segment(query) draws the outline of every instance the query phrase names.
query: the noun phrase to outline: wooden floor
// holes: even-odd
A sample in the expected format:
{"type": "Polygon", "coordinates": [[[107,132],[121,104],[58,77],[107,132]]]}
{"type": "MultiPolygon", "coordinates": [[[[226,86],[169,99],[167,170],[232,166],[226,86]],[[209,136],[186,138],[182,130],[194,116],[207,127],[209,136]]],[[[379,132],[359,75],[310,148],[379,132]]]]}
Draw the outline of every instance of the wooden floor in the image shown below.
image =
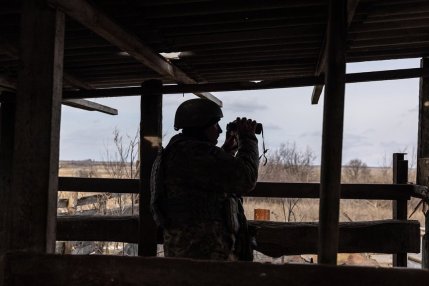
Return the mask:
{"type": "Polygon", "coordinates": [[[0,258],[0,286],[57,285],[65,286],[80,285],[125,285],[129,286],[140,285],[208,285],[235,285],[258,286],[265,285],[276,286],[315,285],[319,286],[330,285],[345,285],[349,286],[358,285],[426,285],[429,280],[429,271],[403,268],[386,268],[342,266],[309,265],[295,264],[278,265],[246,262],[220,262],[177,259],[107,256],[68,256],[20,253],[7,255],[0,258]]]}

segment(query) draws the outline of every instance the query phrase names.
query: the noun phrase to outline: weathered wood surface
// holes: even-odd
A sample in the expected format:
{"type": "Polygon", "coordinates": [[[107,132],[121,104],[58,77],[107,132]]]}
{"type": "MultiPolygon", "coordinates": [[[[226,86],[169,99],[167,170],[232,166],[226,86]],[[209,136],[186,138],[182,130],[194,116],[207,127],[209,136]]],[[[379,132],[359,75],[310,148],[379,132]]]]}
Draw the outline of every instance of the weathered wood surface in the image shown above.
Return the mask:
{"type": "Polygon", "coordinates": [[[337,0],[329,0],[329,10],[326,49],[325,88],[323,118],[320,182],[319,232],[318,255],[318,263],[329,264],[336,264],[337,258],[339,235],[338,231],[339,207],[341,188],[341,178],[344,110],[345,86],[346,62],[345,58],[346,52],[347,22],[347,1],[337,0]]]}
{"type": "MultiPolygon", "coordinates": [[[[339,239],[338,252],[348,253],[359,252],[394,253],[400,251],[418,253],[420,250],[420,226],[418,221],[407,221],[385,220],[384,221],[362,222],[343,222],[339,224],[339,239]]],[[[257,250],[269,256],[278,257],[283,255],[302,254],[312,254],[317,253],[317,245],[318,223],[288,223],[262,222],[252,221],[249,226],[256,228],[256,238],[258,245],[257,250]]]]}
{"type": "MultiPolygon", "coordinates": [[[[422,77],[420,79],[419,98],[418,131],[417,154],[417,160],[419,163],[419,159],[425,158],[429,158],[429,104],[428,106],[429,98],[429,79],[422,77]]],[[[421,175],[423,173],[429,174],[429,165],[417,164],[417,183],[421,185],[428,183],[428,177],[422,178],[421,175]],[[420,171],[422,167],[426,168],[425,172],[420,171]]],[[[423,70],[429,71],[429,58],[423,58],[420,65],[423,70]]]]}
{"type": "MultiPolygon", "coordinates": [[[[393,179],[393,183],[398,184],[403,184],[408,182],[408,161],[403,159],[405,154],[401,153],[393,153],[393,173],[392,171],[393,179]]],[[[393,219],[405,221],[407,220],[407,200],[401,199],[392,201],[392,215],[393,219]]],[[[393,266],[397,266],[406,267],[408,262],[407,253],[398,251],[397,253],[393,255],[393,266]]]]}
{"type": "Polygon", "coordinates": [[[11,94],[7,94],[2,102],[0,106],[0,255],[4,253],[8,250],[9,233],[11,221],[10,215],[9,203],[11,192],[12,169],[13,159],[12,155],[14,146],[15,118],[15,98],[11,94]]]}
{"type": "Polygon", "coordinates": [[[128,242],[138,243],[138,216],[61,216],[57,218],[57,240],[62,241],[105,241],[128,242]]]}
{"type": "MultiPolygon", "coordinates": [[[[324,39],[324,44],[321,49],[319,58],[316,69],[315,76],[319,76],[325,71],[327,58],[326,51],[327,38],[324,39]]],[[[347,3],[347,29],[351,24],[353,20],[357,7],[359,4],[360,0],[348,0],[347,3]]],[[[313,89],[311,101],[311,104],[317,104],[318,102],[323,89],[323,85],[316,85],[313,89]]],[[[328,35],[328,30],[327,33],[328,35]]]]}
{"type": "Polygon", "coordinates": [[[139,179],[118,179],[96,178],[89,178],[67,177],[59,177],[59,191],[80,192],[100,192],[123,193],[139,193],[139,179]]]}
{"type": "Polygon", "coordinates": [[[111,115],[118,115],[118,110],[98,103],[86,100],[80,99],[66,99],[61,102],[65,105],[82,109],[90,111],[97,111],[111,115]]]}
{"type": "Polygon", "coordinates": [[[227,262],[201,261],[181,259],[105,256],[37,255],[28,254],[9,254],[1,258],[0,263],[3,267],[4,274],[0,276],[3,282],[2,286],[23,286],[34,285],[57,286],[88,286],[123,285],[132,286],[149,285],[212,286],[240,285],[247,286],[258,286],[262,285],[279,286],[315,286],[327,286],[346,285],[350,286],[371,285],[383,286],[400,285],[425,285],[429,279],[429,272],[424,270],[412,269],[336,266],[309,264],[291,264],[279,265],[245,262],[227,262]]]}
{"type": "MultiPolygon", "coordinates": [[[[340,223],[339,230],[339,251],[348,253],[356,252],[395,253],[399,251],[419,253],[420,248],[420,230],[418,221],[407,221],[385,220],[386,221],[362,222],[348,222],[340,223]]],[[[256,233],[257,246],[256,250],[273,257],[278,257],[283,255],[306,254],[317,254],[317,243],[318,223],[286,223],[262,221],[248,221],[252,232],[256,233]]],[[[111,216],[62,216],[57,218],[57,239],[63,241],[120,241],[136,243],[138,239],[137,231],[138,227],[138,216],[115,217],[111,216]]],[[[162,244],[162,234],[157,232],[157,242],[162,244]]]]}
{"type": "Polygon", "coordinates": [[[162,103],[163,99],[162,88],[162,82],[159,80],[151,80],[143,83],[142,86],[141,105],[140,110],[141,114],[140,125],[140,178],[139,193],[140,197],[139,210],[139,247],[138,251],[140,256],[156,256],[157,248],[157,227],[153,219],[150,209],[150,201],[151,197],[150,190],[150,181],[152,165],[162,145],[162,103]]]}
{"type": "MultiPolygon", "coordinates": [[[[163,76],[182,83],[195,83],[197,82],[179,68],[154,51],[136,36],[116,23],[113,19],[84,0],[76,0],[71,2],[66,0],[48,0],[51,4],[63,10],[66,14],[106,40],[116,46],[121,50],[127,53],[138,61],[163,76]]],[[[195,94],[213,101],[222,106],[222,102],[217,98],[209,93],[197,93],[195,94]]]]}
{"type": "Polygon", "coordinates": [[[36,0],[23,1],[21,21],[21,38],[20,53],[21,67],[18,78],[18,88],[16,98],[16,111],[14,149],[13,154],[12,189],[8,209],[2,211],[10,212],[11,228],[7,231],[11,234],[8,249],[15,250],[25,249],[30,251],[47,252],[54,252],[55,248],[56,206],[57,199],[60,123],[62,92],[63,60],[64,42],[64,13],[48,8],[45,2],[36,0]]]}
{"type": "MultiPolygon", "coordinates": [[[[341,199],[357,199],[384,200],[409,199],[414,193],[418,186],[410,184],[341,184],[342,191],[341,194],[341,199]]],[[[118,179],[96,178],[59,177],[59,190],[73,192],[101,192],[124,193],[138,193],[139,189],[139,181],[135,179],[118,179]]],[[[319,194],[320,184],[316,183],[281,183],[257,182],[256,189],[247,195],[249,197],[276,197],[280,198],[284,197],[297,198],[319,198],[319,194]]]]}
{"type": "MultiPolygon", "coordinates": [[[[317,77],[311,76],[309,77],[303,77],[257,82],[251,82],[247,81],[239,82],[210,83],[202,84],[191,84],[169,85],[163,86],[162,94],[176,94],[198,92],[209,92],[252,90],[284,88],[311,86],[319,84],[323,84],[324,80],[322,77],[317,77]]],[[[345,79],[346,83],[352,83],[374,81],[390,80],[423,77],[429,77],[429,71],[421,68],[413,68],[409,69],[403,69],[369,72],[355,73],[347,74],[345,79]]],[[[128,88],[112,88],[91,90],[71,91],[64,91],[64,99],[94,98],[105,97],[114,97],[136,95],[140,94],[140,87],[130,87],[128,88]]]]}

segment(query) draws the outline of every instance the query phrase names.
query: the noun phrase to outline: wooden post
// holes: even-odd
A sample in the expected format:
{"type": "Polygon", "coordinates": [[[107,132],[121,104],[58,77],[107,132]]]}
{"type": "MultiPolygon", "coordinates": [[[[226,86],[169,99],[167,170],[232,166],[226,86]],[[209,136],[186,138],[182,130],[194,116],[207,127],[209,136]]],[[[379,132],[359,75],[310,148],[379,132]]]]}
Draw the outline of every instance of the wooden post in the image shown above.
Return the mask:
{"type": "Polygon", "coordinates": [[[425,233],[422,239],[422,268],[425,269],[429,269],[429,211],[426,211],[425,216],[425,233]]]}
{"type": "Polygon", "coordinates": [[[161,146],[162,142],[162,82],[159,80],[150,80],[142,83],[141,110],[140,135],[140,192],[139,215],[140,219],[139,224],[139,245],[138,252],[139,256],[156,256],[157,252],[157,228],[150,211],[150,177],[152,165],[161,146]]]}
{"type": "Polygon", "coordinates": [[[14,142],[15,106],[15,94],[6,94],[1,102],[0,111],[0,255],[4,254],[8,249],[9,242],[10,218],[10,208],[8,208],[10,197],[10,193],[12,173],[12,158],[14,142]]]}
{"type": "MultiPolygon", "coordinates": [[[[422,158],[429,158],[429,79],[425,77],[420,77],[419,102],[419,109],[418,132],[417,155],[417,161],[422,158]]],[[[425,71],[429,70],[429,58],[422,58],[421,61],[421,68],[425,71]]],[[[420,178],[420,170],[423,166],[418,165],[417,166],[417,184],[421,184],[423,178],[420,178]]]]}
{"type": "Polygon", "coordinates": [[[46,1],[31,0],[22,1],[20,59],[21,64],[18,76],[18,87],[16,99],[15,142],[13,153],[13,165],[11,190],[12,194],[8,208],[11,214],[10,218],[11,222],[9,249],[51,253],[55,252],[56,208],[57,200],[60,122],[62,91],[64,40],[64,14],[47,6],[46,1]]]}
{"type": "MultiPolygon", "coordinates": [[[[424,77],[420,77],[419,102],[419,110],[418,133],[417,156],[417,174],[416,183],[419,185],[423,185],[428,186],[429,163],[428,165],[429,159],[429,79],[424,77]]],[[[425,234],[422,241],[422,269],[429,269],[429,210],[425,214],[425,234]]],[[[421,68],[425,71],[429,70],[429,58],[423,58],[421,61],[421,68]]]]}
{"type": "Polygon", "coordinates": [[[318,263],[329,264],[336,264],[337,258],[339,236],[338,231],[339,209],[341,181],[341,168],[342,152],[344,105],[345,81],[345,49],[347,22],[347,1],[337,0],[331,0],[329,3],[329,12],[327,40],[327,63],[325,73],[325,85],[322,142],[321,163],[320,203],[319,216],[319,233],[318,256],[318,263]]]}
{"type": "MultiPolygon", "coordinates": [[[[404,153],[393,153],[393,184],[406,184],[408,181],[408,161],[404,159],[404,153]]],[[[407,220],[407,200],[396,200],[392,202],[393,219],[402,220],[407,220]]],[[[393,255],[393,266],[398,267],[407,267],[407,253],[398,253],[393,255]]]]}

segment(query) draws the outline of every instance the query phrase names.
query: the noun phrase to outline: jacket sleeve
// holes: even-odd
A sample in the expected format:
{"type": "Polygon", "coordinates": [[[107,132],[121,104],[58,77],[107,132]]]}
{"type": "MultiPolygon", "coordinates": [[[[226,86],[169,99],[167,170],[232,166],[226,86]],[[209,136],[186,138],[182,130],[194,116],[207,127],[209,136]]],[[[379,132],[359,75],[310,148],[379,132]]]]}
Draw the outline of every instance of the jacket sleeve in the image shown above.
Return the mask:
{"type": "Polygon", "coordinates": [[[258,150],[258,143],[256,135],[240,138],[238,150],[236,156],[229,154],[222,149],[208,144],[204,144],[200,145],[193,150],[193,156],[189,157],[187,168],[194,170],[192,179],[195,184],[205,187],[207,191],[218,191],[228,193],[244,194],[249,192],[254,189],[257,180],[258,174],[259,157],[258,150]]]}

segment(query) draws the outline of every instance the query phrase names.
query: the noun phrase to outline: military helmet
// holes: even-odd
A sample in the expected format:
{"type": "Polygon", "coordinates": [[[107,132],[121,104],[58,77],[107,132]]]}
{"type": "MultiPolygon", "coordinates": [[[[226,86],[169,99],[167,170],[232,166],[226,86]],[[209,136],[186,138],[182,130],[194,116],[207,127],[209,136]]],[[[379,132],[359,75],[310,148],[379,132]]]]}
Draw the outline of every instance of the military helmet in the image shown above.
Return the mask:
{"type": "Polygon", "coordinates": [[[191,127],[204,127],[216,122],[222,118],[223,114],[220,106],[213,102],[207,99],[192,99],[184,102],[179,106],[175,114],[174,126],[175,130],[191,127]]]}

